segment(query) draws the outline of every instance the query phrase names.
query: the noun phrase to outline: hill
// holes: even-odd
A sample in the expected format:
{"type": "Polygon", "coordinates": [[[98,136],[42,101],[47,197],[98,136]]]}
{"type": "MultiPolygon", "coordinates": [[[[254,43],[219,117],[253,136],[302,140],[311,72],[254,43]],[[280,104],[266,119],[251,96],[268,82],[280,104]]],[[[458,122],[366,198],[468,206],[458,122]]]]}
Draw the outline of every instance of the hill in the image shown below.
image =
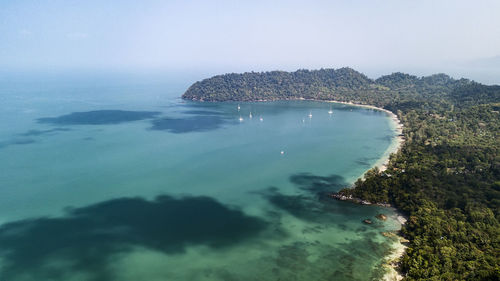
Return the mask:
{"type": "Polygon", "coordinates": [[[204,101],[262,101],[292,99],[336,100],[377,106],[395,112],[404,125],[405,144],[397,154],[392,156],[387,170],[382,173],[375,169],[366,172],[364,180],[358,180],[353,189],[344,189],[339,193],[374,202],[389,203],[408,216],[410,220],[402,227],[402,234],[411,241],[399,267],[408,280],[500,280],[500,158],[499,154],[500,110],[500,86],[488,86],[466,79],[454,79],[444,74],[419,77],[402,73],[395,73],[373,80],[350,68],[341,69],[301,70],[294,72],[275,71],[271,72],[218,75],[193,84],[183,95],[184,99],[204,101]]]}

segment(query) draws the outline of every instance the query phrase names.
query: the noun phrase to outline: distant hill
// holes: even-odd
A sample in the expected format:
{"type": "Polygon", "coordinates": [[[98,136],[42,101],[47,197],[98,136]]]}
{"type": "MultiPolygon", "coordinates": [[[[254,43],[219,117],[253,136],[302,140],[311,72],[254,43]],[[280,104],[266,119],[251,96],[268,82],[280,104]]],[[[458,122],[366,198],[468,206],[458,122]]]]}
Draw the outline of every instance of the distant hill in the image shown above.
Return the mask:
{"type": "Polygon", "coordinates": [[[265,101],[289,99],[307,99],[349,101],[357,103],[369,104],[387,108],[392,110],[419,107],[432,107],[437,104],[450,103],[459,106],[492,102],[500,100],[500,86],[487,86],[465,79],[454,79],[445,74],[438,74],[422,77],[415,76],[398,72],[372,80],[365,75],[351,68],[341,68],[339,69],[299,70],[292,72],[277,71],[265,72],[251,72],[239,74],[234,73],[215,76],[195,83],[189,87],[182,97],[186,99],[205,101],[265,101]]]}
{"type": "Polygon", "coordinates": [[[190,99],[212,101],[234,100],[243,101],[289,99],[326,97],[338,92],[347,92],[360,89],[369,89],[375,83],[366,76],[350,68],[340,68],[342,69],[298,70],[294,72],[275,71],[267,72],[252,72],[240,74],[228,74],[215,76],[193,84],[186,92],[182,98],[190,99]]]}

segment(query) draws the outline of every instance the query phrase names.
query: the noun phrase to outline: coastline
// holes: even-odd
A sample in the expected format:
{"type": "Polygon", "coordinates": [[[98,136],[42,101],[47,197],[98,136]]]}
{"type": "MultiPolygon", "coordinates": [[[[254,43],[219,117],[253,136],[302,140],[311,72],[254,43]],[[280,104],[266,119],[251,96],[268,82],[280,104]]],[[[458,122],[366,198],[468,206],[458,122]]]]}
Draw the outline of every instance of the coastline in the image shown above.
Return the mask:
{"type": "Polygon", "coordinates": [[[353,106],[360,107],[382,111],[388,114],[392,122],[393,128],[397,134],[390,146],[386,150],[383,155],[376,163],[372,168],[377,167],[381,173],[386,170],[390,160],[390,155],[399,151],[403,145],[405,140],[402,135],[403,131],[403,125],[396,114],[386,109],[374,106],[354,103],[350,102],[344,102],[331,100],[327,100],[326,102],[342,104],[353,106]]]}
{"type": "MultiPolygon", "coordinates": [[[[392,126],[396,133],[396,136],[393,140],[380,159],[376,163],[373,167],[378,167],[379,171],[383,172],[387,169],[390,159],[391,154],[396,153],[402,148],[405,140],[402,134],[403,132],[403,125],[396,114],[388,110],[374,106],[361,104],[357,104],[350,102],[345,102],[330,100],[326,101],[327,102],[335,103],[367,108],[382,111],[388,114],[392,122],[392,126]]],[[[397,270],[399,260],[404,256],[407,246],[402,243],[407,241],[405,238],[395,233],[395,237],[397,238],[392,245],[392,251],[384,260],[382,265],[387,271],[384,275],[381,280],[386,281],[399,281],[403,279],[403,275],[397,270]]],[[[406,223],[406,219],[399,213],[395,219],[400,223],[401,227],[406,223]]],[[[360,177],[363,178],[366,172],[360,177]]]]}
{"type": "MultiPolygon", "coordinates": [[[[320,102],[325,102],[342,104],[346,105],[366,108],[386,112],[390,117],[391,123],[396,134],[395,137],[380,159],[375,164],[375,165],[363,173],[360,177],[362,180],[368,170],[377,167],[381,173],[387,169],[391,154],[396,153],[402,148],[405,140],[403,134],[403,125],[396,114],[386,109],[370,105],[332,100],[323,100],[313,99],[298,98],[294,99],[285,99],[288,100],[306,100],[320,102]]],[[[399,261],[403,256],[406,250],[407,246],[402,243],[409,242],[405,238],[399,235],[398,232],[392,232],[397,239],[394,239],[394,243],[392,245],[392,250],[390,254],[386,256],[381,265],[387,270],[381,280],[386,281],[399,281],[405,277],[397,270],[399,261]]],[[[403,215],[398,213],[397,217],[395,219],[402,227],[405,223],[406,219],[403,215]]],[[[252,102],[264,102],[271,101],[273,100],[255,100],[252,102]]],[[[360,204],[365,204],[365,202],[359,199],[359,202],[354,202],[360,204]]],[[[192,100],[204,102],[203,98],[199,100],[193,98],[192,100]]],[[[386,207],[391,207],[390,205],[378,204],[378,205],[386,207]]],[[[348,201],[353,198],[347,198],[348,201]]],[[[347,199],[339,199],[343,201],[347,199]]],[[[369,201],[367,204],[371,204],[369,201]]]]}
{"type": "Polygon", "coordinates": [[[407,246],[403,244],[401,240],[404,239],[396,234],[397,240],[392,246],[392,250],[390,254],[384,259],[382,266],[386,269],[386,273],[384,275],[381,280],[384,281],[400,281],[405,277],[401,273],[397,271],[397,268],[400,260],[404,254],[407,248],[407,246]]]}

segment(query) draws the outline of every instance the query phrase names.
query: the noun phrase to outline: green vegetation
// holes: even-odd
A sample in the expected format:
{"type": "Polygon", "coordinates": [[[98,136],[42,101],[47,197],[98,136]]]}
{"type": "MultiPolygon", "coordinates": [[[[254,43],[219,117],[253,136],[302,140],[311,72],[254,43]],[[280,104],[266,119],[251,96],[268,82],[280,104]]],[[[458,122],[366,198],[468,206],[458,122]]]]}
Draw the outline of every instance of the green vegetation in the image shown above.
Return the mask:
{"type": "Polygon", "coordinates": [[[399,267],[408,280],[500,280],[500,158],[499,154],[500,110],[500,86],[487,86],[465,79],[455,80],[444,74],[439,74],[421,78],[401,73],[396,73],[373,80],[349,68],[336,69],[324,69],[315,71],[301,70],[292,73],[284,72],[249,73],[220,75],[193,84],[182,97],[188,99],[211,101],[243,101],[293,99],[310,99],[347,101],[378,106],[396,113],[404,125],[405,146],[392,157],[387,170],[381,174],[376,168],[366,173],[364,180],[357,180],[354,189],[344,189],[340,193],[375,202],[390,203],[410,218],[401,231],[410,243],[399,267]]]}

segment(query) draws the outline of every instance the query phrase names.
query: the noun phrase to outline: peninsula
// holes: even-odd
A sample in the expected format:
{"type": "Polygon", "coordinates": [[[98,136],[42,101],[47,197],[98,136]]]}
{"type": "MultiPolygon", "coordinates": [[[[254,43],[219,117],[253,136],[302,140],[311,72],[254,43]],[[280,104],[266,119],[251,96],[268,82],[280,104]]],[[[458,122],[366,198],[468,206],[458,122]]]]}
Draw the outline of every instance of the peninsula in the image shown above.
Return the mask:
{"type": "Polygon", "coordinates": [[[309,99],[342,102],[379,107],[394,113],[404,125],[403,134],[406,140],[401,149],[391,157],[384,172],[374,168],[366,173],[363,180],[359,179],[352,188],[340,190],[338,195],[376,203],[391,204],[409,218],[400,232],[409,241],[409,245],[399,264],[399,269],[406,280],[498,280],[500,264],[500,226],[499,222],[500,206],[500,159],[499,155],[500,109],[500,86],[488,86],[466,79],[454,79],[444,74],[419,77],[402,73],[394,73],[374,80],[350,68],[339,69],[301,70],[293,72],[274,71],[270,72],[219,75],[193,84],[183,95],[184,99],[203,101],[260,101],[309,99]]]}

